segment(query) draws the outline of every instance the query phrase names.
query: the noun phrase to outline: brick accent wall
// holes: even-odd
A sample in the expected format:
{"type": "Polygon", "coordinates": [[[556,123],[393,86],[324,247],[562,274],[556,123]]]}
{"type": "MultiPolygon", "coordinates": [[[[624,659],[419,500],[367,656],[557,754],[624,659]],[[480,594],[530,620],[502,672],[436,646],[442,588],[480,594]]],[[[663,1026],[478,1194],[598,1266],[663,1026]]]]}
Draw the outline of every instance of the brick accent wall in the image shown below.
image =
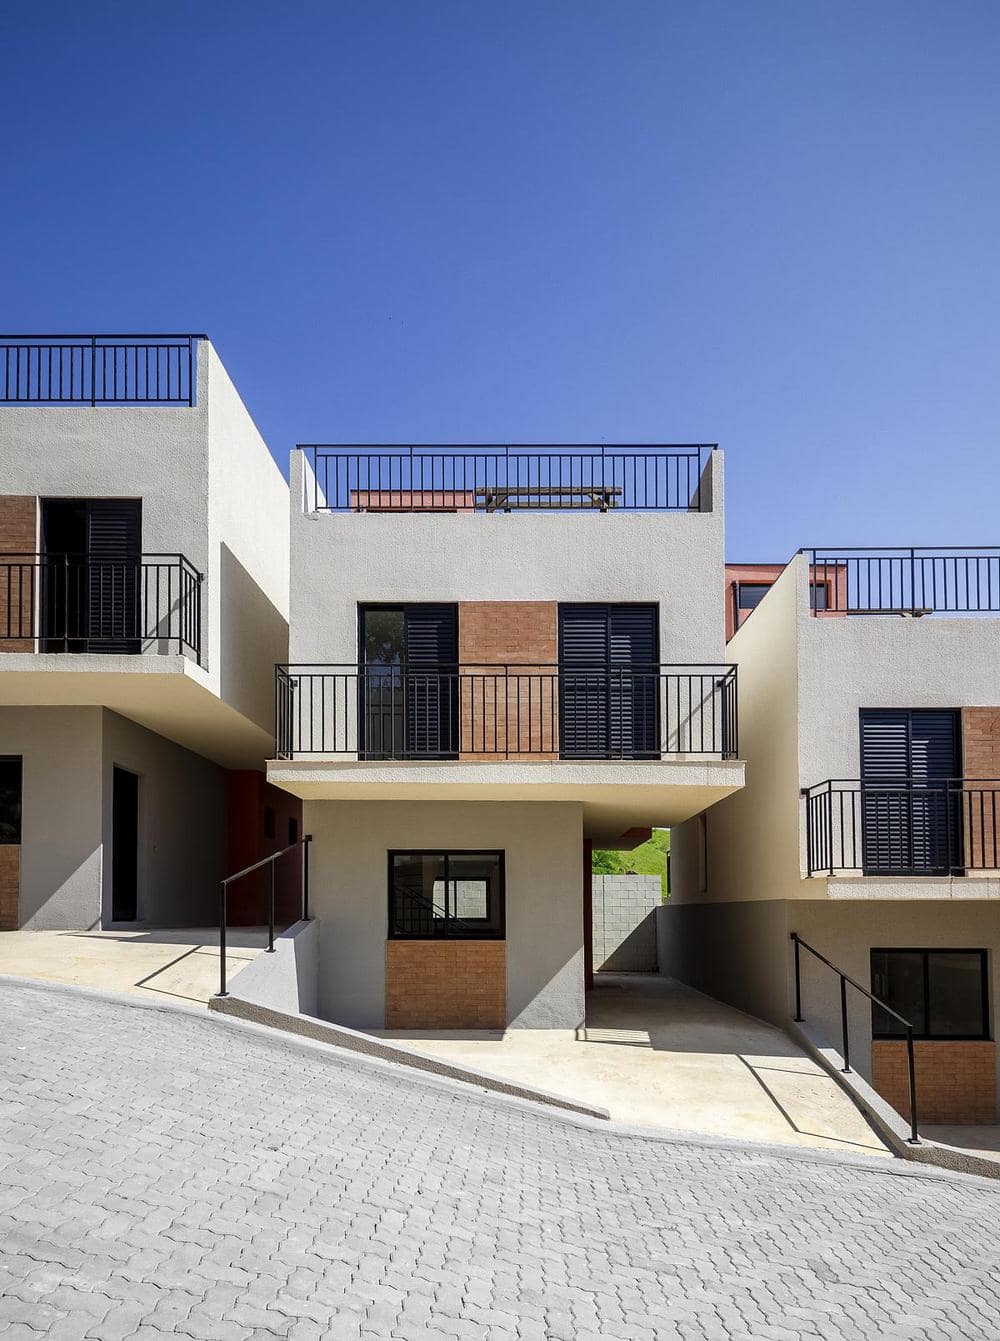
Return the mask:
{"type": "Polygon", "coordinates": [[[389,940],[386,944],[386,979],[385,1028],[503,1029],[506,1025],[506,980],[505,943],[501,941],[421,941],[389,940]]]}
{"type": "MultiPolygon", "coordinates": [[[[986,782],[983,790],[965,794],[963,809],[963,826],[966,864],[970,870],[995,869],[1000,865],[1000,783],[986,782]]],[[[1000,707],[966,707],[961,710],[961,722],[963,757],[963,774],[966,779],[1000,779],[1000,707]]]]}
{"type": "Polygon", "coordinates": [[[14,495],[0,496],[0,554],[24,556],[21,560],[0,560],[10,566],[0,567],[0,652],[31,652],[34,646],[31,636],[34,593],[38,573],[28,559],[36,549],[36,525],[37,503],[35,496],[14,495]]]}
{"type": "Polygon", "coordinates": [[[462,602],[459,606],[459,660],[464,670],[461,686],[461,758],[465,760],[528,759],[558,759],[558,698],[555,665],[557,658],[557,602],[499,602],[462,602]],[[490,677],[488,667],[517,664],[518,670],[509,674],[506,685],[490,677]],[[474,672],[480,666],[485,673],[480,679],[474,672]]]}
{"type": "MultiPolygon", "coordinates": [[[[914,1046],[918,1112],[918,1122],[954,1124],[993,1124],[997,1119],[996,1092],[996,1043],[989,1041],[916,1041],[914,1046]]],[[[872,1065],[873,1087],[896,1111],[909,1119],[907,1052],[904,1040],[872,1040],[872,1065]]]]}
{"type": "Polygon", "coordinates": [[[17,930],[20,924],[19,913],[20,851],[19,845],[0,845],[0,931],[17,930]]]}

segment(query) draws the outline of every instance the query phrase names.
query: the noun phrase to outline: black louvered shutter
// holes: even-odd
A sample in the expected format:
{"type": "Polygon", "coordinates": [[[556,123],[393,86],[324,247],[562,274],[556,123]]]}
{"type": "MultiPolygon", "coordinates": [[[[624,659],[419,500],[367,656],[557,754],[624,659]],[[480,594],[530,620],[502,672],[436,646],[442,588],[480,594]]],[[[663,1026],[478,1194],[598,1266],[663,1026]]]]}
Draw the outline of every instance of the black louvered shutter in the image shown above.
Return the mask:
{"type": "Polygon", "coordinates": [[[559,606],[560,713],[561,751],[562,757],[588,758],[653,756],[658,750],[658,658],[657,607],[650,605],[575,604],[559,606]]]}
{"type": "Polygon", "coordinates": [[[136,499],[96,499],[88,501],[87,599],[87,649],[97,652],[139,652],[142,633],[140,614],[141,556],[141,501],[136,499]]]}
{"type": "Polygon", "coordinates": [[[457,607],[453,604],[423,604],[404,607],[406,748],[410,757],[427,758],[454,757],[458,752],[457,607]]]}
{"type": "Polygon", "coordinates": [[[957,713],[949,710],[874,709],[861,712],[861,784],[863,864],[869,874],[943,874],[960,867],[961,839],[960,796],[946,784],[959,773],[958,752],[959,739],[957,713]]]}
{"type": "Polygon", "coordinates": [[[610,647],[609,706],[610,752],[614,757],[649,757],[657,753],[659,680],[657,613],[656,607],[647,605],[621,605],[609,607],[609,643],[610,647]]]}

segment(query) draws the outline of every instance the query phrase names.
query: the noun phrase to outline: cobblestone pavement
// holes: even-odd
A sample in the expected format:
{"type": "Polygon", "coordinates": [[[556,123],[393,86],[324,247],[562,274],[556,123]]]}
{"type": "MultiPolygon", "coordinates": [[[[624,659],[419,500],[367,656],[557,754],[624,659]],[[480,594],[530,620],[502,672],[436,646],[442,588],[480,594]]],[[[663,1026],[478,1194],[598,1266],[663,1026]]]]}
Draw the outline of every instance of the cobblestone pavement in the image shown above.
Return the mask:
{"type": "Polygon", "coordinates": [[[981,1180],[870,1160],[601,1130],[598,1121],[570,1120],[448,1082],[436,1082],[193,1011],[156,1009],[70,989],[0,983],[0,1326],[4,1339],[73,1338],[368,1338],[566,1341],[731,1338],[999,1338],[1000,1330],[999,1188],[981,1180]]]}

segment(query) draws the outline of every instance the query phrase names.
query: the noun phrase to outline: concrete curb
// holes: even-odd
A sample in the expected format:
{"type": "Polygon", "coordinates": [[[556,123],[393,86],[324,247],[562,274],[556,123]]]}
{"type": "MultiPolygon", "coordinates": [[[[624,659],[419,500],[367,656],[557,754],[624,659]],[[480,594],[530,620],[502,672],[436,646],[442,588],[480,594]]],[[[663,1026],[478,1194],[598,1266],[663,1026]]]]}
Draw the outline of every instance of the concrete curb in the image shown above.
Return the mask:
{"type": "Polygon", "coordinates": [[[996,1180],[1000,1178],[1000,1163],[965,1150],[921,1137],[920,1145],[910,1144],[910,1125],[855,1071],[844,1074],[842,1056],[828,1045],[804,1022],[789,1021],[788,1032],[840,1086],[862,1112],[898,1158],[947,1170],[996,1180]]]}
{"type": "MultiPolygon", "coordinates": [[[[487,1090],[476,1096],[491,1104],[581,1129],[609,1139],[638,1138],[653,1145],[697,1147],[810,1164],[863,1169],[873,1176],[917,1178],[929,1181],[967,1182],[971,1178],[978,1184],[1000,1193],[996,1180],[929,1165],[774,1143],[716,1136],[703,1133],[631,1125],[595,1118],[487,1090]]],[[[404,1075],[394,1062],[280,1031],[241,1018],[180,1003],[147,1000],[124,993],[0,973],[0,985],[57,995],[71,995],[93,999],[115,1006],[179,1015],[208,1028],[221,1027],[254,1039],[269,1049],[301,1051],[315,1060],[325,1060],[340,1066],[363,1066],[413,1083],[443,1090],[458,1098],[469,1098],[471,1084],[409,1068],[404,1075]]]]}

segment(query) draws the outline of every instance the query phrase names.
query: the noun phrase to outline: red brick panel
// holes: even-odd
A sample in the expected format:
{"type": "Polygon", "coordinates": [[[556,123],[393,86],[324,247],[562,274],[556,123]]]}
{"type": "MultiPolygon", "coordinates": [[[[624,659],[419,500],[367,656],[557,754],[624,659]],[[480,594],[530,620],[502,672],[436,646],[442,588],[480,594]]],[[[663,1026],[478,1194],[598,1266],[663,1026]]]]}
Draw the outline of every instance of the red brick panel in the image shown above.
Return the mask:
{"type": "MultiPolygon", "coordinates": [[[[918,1122],[957,1124],[992,1124],[996,1122],[996,1043],[985,1041],[916,1041],[915,1052],[918,1122]]],[[[908,1065],[905,1041],[874,1040],[872,1044],[873,1087],[904,1118],[909,1118],[908,1065]]]]}
{"type": "Polygon", "coordinates": [[[994,781],[1000,778],[1000,707],[967,707],[962,709],[963,774],[966,779],[984,779],[983,785],[967,788],[963,797],[963,829],[966,852],[966,866],[971,870],[996,869],[1000,864],[1000,782],[994,781]]]}
{"type": "Polygon", "coordinates": [[[37,572],[31,557],[36,549],[36,524],[37,502],[35,496],[0,495],[0,652],[29,652],[33,650],[32,623],[37,572]]]}
{"type": "Polygon", "coordinates": [[[437,1028],[454,1029],[503,1029],[506,1025],[506,986],[505,943],[501,941],[419,941],[389,940],[386,945],[385,1023],[391,1029],[437,1028]]]}
{"type": "Polygon", "coordinates": [[[0,845],[0,931],[17,930],[19,926],[20,847],[16,845],[0,845]]]}
{"type": "Polygon", "coordinates": [[[558,758],[557,603],[540,601],[518,602],[493,601],[489,602],[462,602],[459,606],[459,659],[461,666],[461,758],[466,760],[527,759],[558,758]]]}

